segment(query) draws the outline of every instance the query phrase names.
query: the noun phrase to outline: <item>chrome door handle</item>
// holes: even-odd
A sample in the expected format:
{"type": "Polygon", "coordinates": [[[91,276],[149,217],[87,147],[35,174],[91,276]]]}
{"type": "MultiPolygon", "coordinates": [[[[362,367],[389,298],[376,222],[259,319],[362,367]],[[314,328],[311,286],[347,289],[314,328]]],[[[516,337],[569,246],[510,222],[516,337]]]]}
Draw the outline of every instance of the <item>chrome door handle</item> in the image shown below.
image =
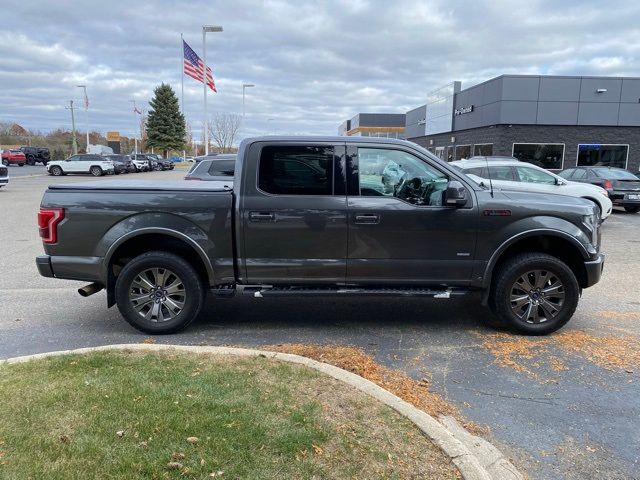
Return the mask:
{"type": "Polygon", "coordinates": [[[378,214],[358,214],[360,215],[355,215],[355,219],[354,223],[357,224],[379,224],[380,222],[380,215],[378,214]]]}
{"type": "Polygon", "coordinates": [[[249,217],[250,221],[259,222],[263,222],[274,221],[275,219],[275,214],[270,212],[250,212],[249,217]]]}

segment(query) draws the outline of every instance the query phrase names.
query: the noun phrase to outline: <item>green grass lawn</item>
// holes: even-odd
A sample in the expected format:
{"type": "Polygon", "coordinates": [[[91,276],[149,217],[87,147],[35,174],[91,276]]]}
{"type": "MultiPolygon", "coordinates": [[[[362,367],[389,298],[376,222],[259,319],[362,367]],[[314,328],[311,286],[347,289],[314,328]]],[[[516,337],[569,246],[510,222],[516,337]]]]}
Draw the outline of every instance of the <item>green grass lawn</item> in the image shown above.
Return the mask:
{"type": "Polygon", "coordinates": [[[454,465],[408,421],[392,410],[356,390],[308,368],[263,358],[244,358],[168,353],[100,352],[87,355],[64,356],[12,365],[0,365],[0,479],[218,478],[229,479],[352,478],[459,478],[454,465]]]}

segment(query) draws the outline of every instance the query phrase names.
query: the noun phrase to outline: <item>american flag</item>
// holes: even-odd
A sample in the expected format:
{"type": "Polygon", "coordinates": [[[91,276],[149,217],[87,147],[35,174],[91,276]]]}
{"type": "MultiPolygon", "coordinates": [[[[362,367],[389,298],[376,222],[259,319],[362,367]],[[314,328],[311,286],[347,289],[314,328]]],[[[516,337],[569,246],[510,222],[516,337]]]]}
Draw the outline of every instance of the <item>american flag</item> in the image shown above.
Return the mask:
{"type": "MultiPolygon", "coordinates": [[[[203,63],[200,58],[187,43],[183,39],[184,59],[184,73],[200,82],[203,82],[203,63]]],[[[215,92],[217,92],[213,78],[211,69],[207,66],[207,85],[215,92]]]]}

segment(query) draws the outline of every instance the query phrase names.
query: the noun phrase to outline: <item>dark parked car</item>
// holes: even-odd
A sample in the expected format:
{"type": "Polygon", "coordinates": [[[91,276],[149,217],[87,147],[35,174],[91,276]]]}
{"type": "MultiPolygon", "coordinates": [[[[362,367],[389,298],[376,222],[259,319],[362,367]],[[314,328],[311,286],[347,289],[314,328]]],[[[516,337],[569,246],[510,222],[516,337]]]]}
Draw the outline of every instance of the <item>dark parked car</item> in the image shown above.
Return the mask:
{"type": "Polygon", "coordinates": [[[6,166],[13,165],[17,165],[21,167],[26,163],[26,158],[24,154],[21,150],[11,149],[6,149],[1,151],[2,164],[6,166]]]}
{"type": "Polygon", "coordinates": [[[34,165],[37,163],[41,163],[46,166],[50,159],[50,152],[48,148],[42,147],[36,147],[24,146],[19,149],[25,154],[26,160],[28,165],[34,165]]]}
{"type": "Polygon", "coordinates": [[[601,166],[590,166],[588,167],[573,167],[565,170],[559,173],[560,176],[571,181],[589,183],[597,185],[607,190],[610,199],[614,205],[622,206],[627,212],[634,213],[640,211],[640,178],[629,171],[620,168],[601,166]]]}
{"type": "Polygon", "coordinates": [[[185,180],[221,181],[233,181],[236,158],[235,154],[219,155],[215,157],[204,160],[194,164],[186,175],[185,180]]]}
{"type": "Polygon", "coordinates": [[[173,170],[175,167],[174,162],[168,159],[165,159],[161,156],[157,154],[146,154],[148,157],[153,159],[157,162],[159,166],[161,171],[169,170],[173,170]]]}
{"type": "Polygon", "coordinates": [[[106,181],[52,185],[44,194],[37,219],[46,255],[35,259],[42,276],[92,282],[78,291],[85,297],[106,288],[108,307],[116,304],[124,318],[135,328],[154,334],[179,331],[193,321],[204,306],[206,294],[222,299],[247,294],[259,301],[263,297],[419,296],[445,300],[479,291],[483,305],[489,305],[499,321],[524,334],[547,334],[560,328],[573,316],[582,290],[600,281],[605,258],[600,252],[600,224],[595,205],[583,199],[545,193],[491,191],[412,142],[381,138],[352,137],[264,137],[243,140],[237,157],[233,185],[218,181],[106,181]],[[389,164],[401,165],[403,172],[387,192],[381,175],[389,164]],[[362,181],[379,184],[370,195],[361,190],[362,181]]]}
{"type": "Polygon", "coordinates": [[[126,173],[136,173],[136,168],[131,159],[128,155],[114,154],[112,155],[105,155],[105,158],[113,162],[115,174],[126,173]]]}

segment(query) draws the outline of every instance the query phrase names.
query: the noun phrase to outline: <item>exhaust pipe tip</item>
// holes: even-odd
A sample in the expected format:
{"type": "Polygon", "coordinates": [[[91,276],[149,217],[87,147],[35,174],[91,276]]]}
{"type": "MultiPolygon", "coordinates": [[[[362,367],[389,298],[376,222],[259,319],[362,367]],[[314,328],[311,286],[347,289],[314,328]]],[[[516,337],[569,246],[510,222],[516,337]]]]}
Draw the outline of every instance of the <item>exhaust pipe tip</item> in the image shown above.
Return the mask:
{"type": "Polygon", "coordinates": [[[104,288],[101,284],[97,283],[94,283],[87,285],[78,289],[78,293],[83,297],[88,297],[100,291],[104,288]]]}

